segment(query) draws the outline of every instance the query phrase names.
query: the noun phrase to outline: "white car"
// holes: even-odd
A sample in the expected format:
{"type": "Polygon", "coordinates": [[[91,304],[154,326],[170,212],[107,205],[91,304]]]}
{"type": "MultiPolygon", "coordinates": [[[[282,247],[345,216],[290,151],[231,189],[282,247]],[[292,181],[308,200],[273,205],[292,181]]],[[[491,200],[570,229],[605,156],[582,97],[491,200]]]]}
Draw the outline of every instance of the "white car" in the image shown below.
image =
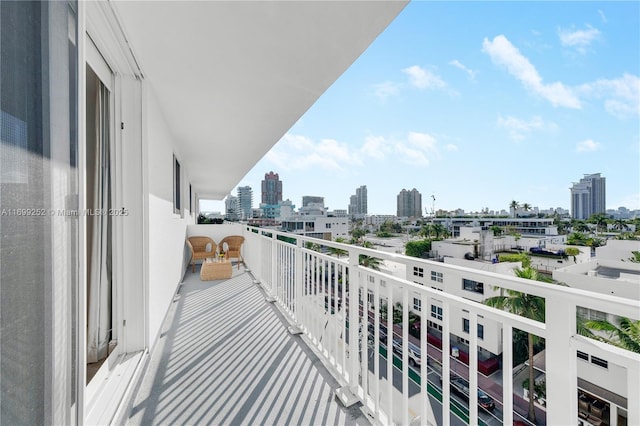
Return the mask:
{"type": "MultiPolygon", "coordinates": [[[[408,342],[408,358],[410,366],[415,367],[420,366],[421,362],[421,355],[420,350],[417,346],[410,342],[408,342]]],[[[402,341],[398,339],[393,339],[393,351],[399,356],[397,357],[402,357],[402,341]]]]}

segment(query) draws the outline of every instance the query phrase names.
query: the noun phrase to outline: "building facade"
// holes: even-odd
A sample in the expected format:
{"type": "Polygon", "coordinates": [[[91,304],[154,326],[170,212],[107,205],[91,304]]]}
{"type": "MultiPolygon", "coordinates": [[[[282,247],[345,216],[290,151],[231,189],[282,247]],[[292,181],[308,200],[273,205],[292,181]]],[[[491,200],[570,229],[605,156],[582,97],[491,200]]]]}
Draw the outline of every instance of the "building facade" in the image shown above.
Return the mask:
{"type": "Polygon", "coordinates": [[[571,214],[572,218],[582,220],[587,219],[594,214],[606,213],[606,178],[602,177],[600,173],[594,174],[587,174],[570,188],[571,196],[571,214]]]}
{"type": "Polygon", "coordinates": [[[356,193],[350,197],[350,201],[348,211],[350,216],[363,216],[367,214],[368,207],[367,206],[367,188],[365,184],[356,189],[356,193]]]}
{"type": "Polygon", "coordinates": [[[251,186],[244,186],[242,187],[238,187],[237,191],[238,207],[238,212],[240,219],[247,220],[245,219],[251,218],[253,214],[252,211],[253,194],[251,186]]]}
{"type": "Polygon", "coordinates": [[[397,217],[422,217],[422,198],[420,192],[415,189],[409,190],[404,189],[397,195],[397,217]]]}
{"type": "Polygon", "coordinates": [[[279,180],[279,175],[271,171],[271,172],[265,174],[265,177],[261,184],[262,193],[261,202],[263,204],[276,206],[275,205],[282,201],[282,196],[283,192],[282,187],[282,181],[279,180]]]}
{"type": "Polygon", "coordinates": [[[303,196],[302,199],[302,207],[307,207],[311,205],[312,204],[319,204],[323,206],[324,206],[324,197],[318,196],[303,196]]]}

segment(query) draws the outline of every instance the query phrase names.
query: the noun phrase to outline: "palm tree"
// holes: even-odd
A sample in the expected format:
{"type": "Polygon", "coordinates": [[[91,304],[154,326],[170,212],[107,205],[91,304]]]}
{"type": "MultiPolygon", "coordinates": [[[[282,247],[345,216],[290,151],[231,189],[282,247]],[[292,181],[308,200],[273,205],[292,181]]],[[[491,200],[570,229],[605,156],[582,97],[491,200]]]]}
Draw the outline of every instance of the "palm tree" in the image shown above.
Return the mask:
{"type": "Polygon", "coordinates": [[[489,229],[492,231],[494,236],[500,236],[503,232],[503,228],[497,225],[492,225],[489,229]]]}
{"type": "MultiPolygon", "coordinates": [[[[508,311],[514,314],[518,315],[541,322],[545,321],[545,303],[544,298],[519,292],[513,290],[505,289],[506,295],[496,296],[487,299],[484,303],[489,306],[508,311]]],[[[535,391],[534,360],[534,347],[537,337],[529,333],[527,334],[529,381],[529,395],[528,420],[534,423],[536,422],[536,416],[533,396],[535,391]]],[[[549,280],[540,274],[534,269],[529,267],[522,269],[518,268],[514,270],[517,277],[538,280],[549,280]]]]}
{"type": "Polygon", "coordinates": [[[613,224],[613,228],[621,232],[625,231],[629,229],[629,227],[627,224],[625,219],[616,219],[613,224]]]}
{"type": "Polygon", "coordinates": [[[431,225],[436,239],[440,239],[439,238],[446,230],[444,226],[442,224],[438,223],[433,223],[435,224],[431,225]]]}
{"type": "Polygon", "coordinates": [[[382,264],[382,260],[378,258],[371,256],[364,255],[360,255],[359,258],[359,264],[362,266],[370,268],[379,271],[380,269],[380,265],[382,264]]]}
{"type": "MultiPolygon", "coordinates": [[[[349,253],[345,250],[333,247],[329,247],[329,252],[333,255],[337,256],[339,258],[343,255],[345,255],[349,253]]],[[[343,243],[348,243],[345,239],[341,237],[337,237],[334,242],[343,243]]]]}
{"type": "Polygon", "coordinates": [[[519,206],[519,204],[516,200],[512,200],[509,206],[510,208],[513,212],[513,216],[515,219],[516,215],[516,211],[519,206]]]}
{"type": "Polygon", "coordinates": [[[597,214],[593,214],[588,220],[589,223],[592,223],[596,225],[596,231],[597,233],[598,229],[602,230],[606,230],[607,220],[606,214],[598,213],[597,214]]]}
{"type": "Polygon", "coordinates": [[[522,206],[522,207],[525,212],[529,212],[527,211],[531,210],[531,205],[527,203],[524,203],[522,206]]]}
{"type": "Polygon", "coordinates": [[[433,229],[431,224],[426,224],[422,226],[419,232],[419,233],[423,238],[428,239],[429,239],[433,229]]]}
{"type": "Polygon", "coordinates": [[[606,320],[590,320],[585,322],[585,326],[589,329],[597,331],[604,331],[608,337],[598,337],[598,339],[610,344],[638,353],[640,353],[640,321],[631,319],[624,317],[616,317],[615,324],[606,320]]]}

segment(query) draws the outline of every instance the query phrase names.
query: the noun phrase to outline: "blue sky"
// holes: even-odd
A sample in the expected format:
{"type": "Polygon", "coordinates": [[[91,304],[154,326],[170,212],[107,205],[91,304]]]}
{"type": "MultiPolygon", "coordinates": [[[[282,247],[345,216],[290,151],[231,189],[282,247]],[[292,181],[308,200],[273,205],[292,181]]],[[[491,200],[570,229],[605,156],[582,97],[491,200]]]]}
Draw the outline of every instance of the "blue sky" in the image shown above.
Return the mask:
{"type": "MultiPolygon", "coordinates": [[[[436,197],[435,209],[478,211],[486,206],[491,210],[507,209],[511,199],[542,208],[570,207],[569,188],[585,174],[602,173],[607,180],[607,208],[640,208],[640,2],[437,2],[411,2],[396,19],[239,183],[254,188],[254,208],[260,200],[260,182],[269,170],[280,174],[284,196],[300,207],[302,195],[325,196],[325,205],[331,209],[346,209],[357,186],[368,186],[369,214],[396,214],[396,195],[403,189],[415,188],[423,194],[423,208],[431,208],[431,193],[436,197]]],[[[203,210],[223,211],[222,202],[203,205],[203,210]]]]}

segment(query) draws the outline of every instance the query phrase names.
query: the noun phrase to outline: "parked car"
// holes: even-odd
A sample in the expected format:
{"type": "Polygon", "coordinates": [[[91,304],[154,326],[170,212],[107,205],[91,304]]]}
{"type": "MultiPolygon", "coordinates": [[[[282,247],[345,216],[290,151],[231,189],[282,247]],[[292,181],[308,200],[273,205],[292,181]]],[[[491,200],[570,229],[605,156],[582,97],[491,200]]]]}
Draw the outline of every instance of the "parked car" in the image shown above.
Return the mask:
{"type": "MultiPolygon", "coordinates": [[[[386,345],[387,341],[387,329],[384,325],[380,325],[379,332],[379,339],[380,343],[386,345]]],[[[370,323],[368,325],[368,331],[369,335],[372,340],[375,332],[375,328],[374,324],[370,323]]]]}
{"type": "MultiPolygon", "coordinates": [[[[409,365],[413,367],[420,366],[421,362],[421,355],[420,350],[417,346],[410,342],[408,342],[408,357],[409,365]]],[[[393,351],[399,356],[397,357],[402,357],[402,341],[398,339],[393,339],[393,351]]]]}
{"type": "MultiPolygon", "coordinates": [[[[469,399],[469,385],[468,381],[460,377],[456,376],[451,376],[450,381],[451,390],[466,401],[470,400],[469,399]]],[[[495,408],[495,403],[493,399],[487,394],[479,388],[477,390],[477,395],[478,405],[482,408],[488,411],[493,411],[495,408]]],[[[441,384],[443,379],[440,379],[441,384]]]]}

